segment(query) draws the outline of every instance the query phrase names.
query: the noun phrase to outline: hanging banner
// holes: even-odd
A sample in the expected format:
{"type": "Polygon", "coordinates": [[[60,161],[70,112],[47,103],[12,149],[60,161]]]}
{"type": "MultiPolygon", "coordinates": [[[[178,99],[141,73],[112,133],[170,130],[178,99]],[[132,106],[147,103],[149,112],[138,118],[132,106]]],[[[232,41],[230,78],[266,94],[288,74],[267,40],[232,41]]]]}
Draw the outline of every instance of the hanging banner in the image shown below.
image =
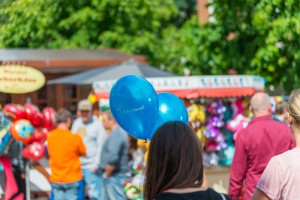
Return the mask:
{"type": "MultiPolygon", "coordinates": [[[[210,76],[205,76],[171,77],[151,78],[147,78],[157,92],[170,92],[176,95],[181,98],[213,97],[223,97],[246,96],[254,95],[253,94],[258,91],[264,91],[265,81],[263,77],[247,75],[235,75],[237,76],[224,75],[216,76],[212,75],[210,76]]],[[[94,92],[98,97],[103,98],[107,98],[112,87],[117,80],[100,80],[93,83],[93,88],[94,92]]]]}
{"type": "Polygon", "coordinates": [[[14,94],[20,94],[32,92],[37,90],[41,88],[45,83],[45,77],[42,72],[34,68],[26,66],[18,65],[3,65],[5,66],[0,66],[0,92],[14,94]]]}

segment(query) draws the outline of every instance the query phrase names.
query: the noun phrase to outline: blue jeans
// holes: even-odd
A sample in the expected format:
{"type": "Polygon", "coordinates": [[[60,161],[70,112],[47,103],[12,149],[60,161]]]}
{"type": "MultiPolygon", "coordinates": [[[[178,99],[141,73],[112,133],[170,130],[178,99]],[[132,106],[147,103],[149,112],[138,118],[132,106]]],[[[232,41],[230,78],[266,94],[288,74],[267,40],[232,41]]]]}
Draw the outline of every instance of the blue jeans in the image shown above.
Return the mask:
{"type": "Polygon", "coordinates": [[[87,168],[86,169],[82,169],[85,185],[88,187],[88,195],[90,200],[99,200],[100,198],[100,191],[101,183],[102,179],[99,173],[100,172],[93,172],[91,169],[87,168]]]}
{"type": "Polygon", "coordinates": [[[126,200],[126,196],[124,190],[124,184],[128,177],[126,173],[114,173],[111,177],[107,178],[103,178],[101,186],[101,200],[126,200]]]}
{"type": "Polygon", "coordinates": [[[84,194],[84,184],[82,180],[77,182],[71,183],[51,183],[52,190],[49,198],[51,200],[67,200],[65,199],[83,200],[85,199],[84,194]]]}

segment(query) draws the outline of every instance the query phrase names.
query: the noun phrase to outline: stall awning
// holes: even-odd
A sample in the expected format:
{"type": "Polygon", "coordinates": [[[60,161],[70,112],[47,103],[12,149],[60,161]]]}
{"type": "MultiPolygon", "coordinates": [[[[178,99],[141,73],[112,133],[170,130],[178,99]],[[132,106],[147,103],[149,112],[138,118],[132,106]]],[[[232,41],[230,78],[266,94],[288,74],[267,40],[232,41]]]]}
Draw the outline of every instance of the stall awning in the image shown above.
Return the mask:
{"type": "Polygon", "coordinates": [[[99,80],[116,80],[122,77],[129,74],[133,74],[142,76],[147,77],[174,77],[177,75],[172,73],[166,72],[157,68],[145,65],[137,62],[131,59],[125,62],[112,66],[103,67],[95,69],[89,70],[57,79],[48,81],[47,84],[66,84],[85,85],[89,85],[99,80]]]}
{"type": "MultiPolygon", "coordinates": [[[[264,91],[264,84],[265,82],[263,77],[246,75],[239,75],[229,76],[223,75],[225,76],[200,76],[178,77],[146,78],[154,87],[157,93],[162,92],[169,92],[174,94],[181,98],[196,98],[201,97],[214,98],[233,97],[250,96],[259,91],[264,91]]],[[[97,98],[108,98],[111,88],[116,80],[110,80],[108,81],[97,81],[93,83],[93,89],[95,94],[97,98]]]]}

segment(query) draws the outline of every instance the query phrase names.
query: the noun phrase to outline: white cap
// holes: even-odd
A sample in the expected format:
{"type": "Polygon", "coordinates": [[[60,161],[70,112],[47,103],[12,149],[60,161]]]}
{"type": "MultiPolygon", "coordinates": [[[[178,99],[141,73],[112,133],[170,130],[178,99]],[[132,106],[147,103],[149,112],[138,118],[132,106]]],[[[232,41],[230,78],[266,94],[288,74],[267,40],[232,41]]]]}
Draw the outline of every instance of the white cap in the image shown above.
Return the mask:
{"type": "Polygon", "coordinates": [[[80,110],[92,110],[92,106],[90,102],[88,100],[84,99],[85,100],[81,100],[78,104],[78,105],[77,109],[80,110]]]}

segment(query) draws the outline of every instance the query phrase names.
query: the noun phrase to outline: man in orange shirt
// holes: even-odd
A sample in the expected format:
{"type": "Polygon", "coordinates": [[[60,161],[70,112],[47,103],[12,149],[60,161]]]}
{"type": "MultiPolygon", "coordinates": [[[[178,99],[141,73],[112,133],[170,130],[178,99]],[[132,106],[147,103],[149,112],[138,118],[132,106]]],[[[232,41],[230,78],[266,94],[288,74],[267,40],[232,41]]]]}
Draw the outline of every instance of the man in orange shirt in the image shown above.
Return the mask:
{"type": "Polygon", "coordinates": [[[52,189],[50,197],[51,200],[71,199],[82,200],[84,199],[84,188],[82,171],[80,165],[80,156],[86,156],[86,149],[81,138],[78,134],[74,134],[69,130],[71,123],[71,113],[65,109],[60,109],[56,115],[57,124],[57,128],[50,132],[47,138],[47,145],[49,157],[49,163],[51,171],[50,180],[52,189]]]}

